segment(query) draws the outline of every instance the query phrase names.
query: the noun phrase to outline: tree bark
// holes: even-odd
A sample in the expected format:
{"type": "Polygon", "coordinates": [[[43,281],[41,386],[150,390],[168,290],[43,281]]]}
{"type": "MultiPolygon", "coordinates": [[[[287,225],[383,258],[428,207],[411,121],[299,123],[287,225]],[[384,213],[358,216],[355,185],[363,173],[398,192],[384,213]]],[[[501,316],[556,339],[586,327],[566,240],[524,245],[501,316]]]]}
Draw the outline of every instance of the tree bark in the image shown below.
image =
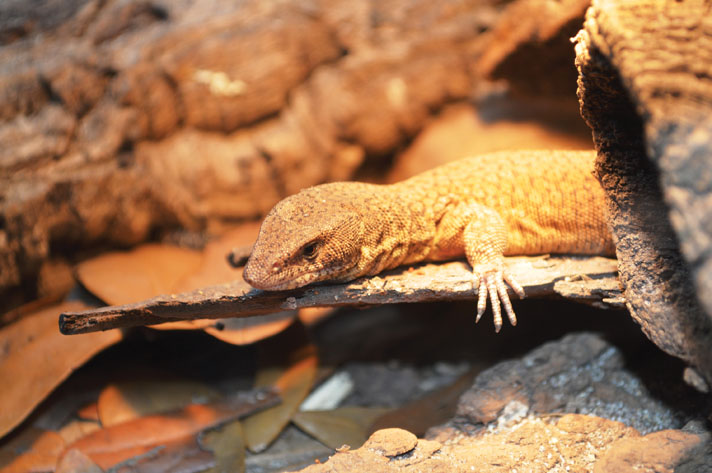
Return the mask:
{"type": "Polygon", "coordinates": [[[682,2],[645,0],[628,1],[596,0],[588,11],[584,28],[577,37],[578,92],[582,113],[592,130],[598,154],[597,173],[608,195],[611,226],[615,234],[621,279],[629,309],[648,337],[664,350],[685,360],[700,370],[710,383],[712,376],[712,228],[711,174],[712,136],[712,21],[709,2],[697,1],[682,2]]]}

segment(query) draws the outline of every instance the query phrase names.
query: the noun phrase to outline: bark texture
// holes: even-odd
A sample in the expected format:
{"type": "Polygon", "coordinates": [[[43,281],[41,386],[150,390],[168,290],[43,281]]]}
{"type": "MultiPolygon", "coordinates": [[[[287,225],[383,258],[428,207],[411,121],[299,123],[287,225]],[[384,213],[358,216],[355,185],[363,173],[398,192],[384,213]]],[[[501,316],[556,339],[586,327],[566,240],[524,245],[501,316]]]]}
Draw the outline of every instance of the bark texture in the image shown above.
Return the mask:
{"type": "Polygon", "coordinates": [[[526,95],[570,98],[574,96],[577,73],[574,64],[574,53],[571,47],[570,39],[580,30],[586,10],[590,4],[590,0],[565,0],[561,1],[541,0],[520,0],[509,5],[503,13],[494,28],[486,34],[491,38],[489,46],[478,61],[478,65],[483,74],[495,79],[505,79],[513,90],[526,95]]]}
{"type": "Polygon", "coordinates": [[[599,159],[597,173],[608,195],[611,224],[616,238],[621,280],[630,311],[649,338],[664,350],[696,366],[708,380],[712,380],[712,223],[712,177],[710,156],[712,152],[712,29],[711,3],[701,1],[629,1],[596,0],[588,11],[584,28],[577,37],[578,92],[583,116],[592,128],[599,159]]]}
{"type": "MultiPolygon", "coordinates": [[[[412,268],[401,268],[371,277],[361,278],[351,282],[301,288],[285,291],[263,291],[254,289],[242,279],[181,294],[167,294],[137,303],[62,314],[59,323],[61,332],[68,335],[104,330],[204,318],[248,317],[310,307],[330,307],[359,306],[451,300],[471,300],[478,295],[472,285],[472,274],[467,264],[458,261],[439,264],[427,264],[412,268]]],[[[615,276],[615,260],[602,257],[572,257],[507,257],[508,269],[526,291],[528,297],[560,297],[602,308],[624,308],[615,276]]]]}

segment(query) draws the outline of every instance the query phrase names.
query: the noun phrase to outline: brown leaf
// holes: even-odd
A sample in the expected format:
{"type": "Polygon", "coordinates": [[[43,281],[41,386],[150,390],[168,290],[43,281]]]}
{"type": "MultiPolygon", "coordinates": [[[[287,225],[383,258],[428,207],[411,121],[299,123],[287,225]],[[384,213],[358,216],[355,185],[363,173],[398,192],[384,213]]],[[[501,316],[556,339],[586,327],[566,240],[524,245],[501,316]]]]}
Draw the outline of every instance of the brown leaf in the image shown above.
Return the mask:
{"type": "Polygon", "coordinates": [[[30,427],[0,448],[0,473],[21,473],[30,472],[53,471],[59,457],[64,448],[65,443],[61,436],[55,432],[38,429],[30,427]]]}
{"type": "Polygon", "coordinates": [[[263,451],[279,434],[297,410],[311,388],[316,374],[317,366],[316,348],[310,343],[305,327],[300,323],[295,323],[289,329],[277,336],[264,341],[260,345],[260,364],[255,383],[257,387],[274,386],[279,390],[282,398],[281,404],[249,417],[242,422],[248,448],[255,452],[263,451]]]}
{"type": "Polygon", "coordinates": [[[64,455],[57,465],[55,473],[103,473],[103,470],[88,457],[80,451],[76,449],[71,449],[64,455]]]}
{"type": "Polygon", "coordinates": [[[53,306],[59,303],[64,299],[64,295],[58,294],[42,297],[33,301],[28,302],[1,315],[0,316],[0,327],[7,325],[20,319],[28,315],[39,311],[48,307],[53,306]]]}
{"type": "Polygon", "coordinates": [[[224,319],[193,319],[195,320],[190,320],[161,323],[153,325],[149,325],[150,328],[157,330],[203,330],[209,327],[214,327],[224,319]]]}
{"type": "Polygon", "coordinates": [[[8,384],[0,392],[0,436],[3,436],[22,421],[47,395],[76,369],[101,350],[121,340],[123,334],[118,330],[95,333],[87,337],[67,337],[60,334],[57,327],[57,320],[60,313],[69,310],[80,310],[87,307],[78,302],[70,302],[48,308],[28,316],[0,330],[0,347],[4,347],[0,355],[0,380],[8,384]]]}
{"type": "Polygon", "coordinates": [[[146,244],[127,252],[110,252],[85,261],[78,265],[77,270],[80,281],[89,291],[108,304],[125,304],[172,292],[178,281],[197,270],[201,262],[201,255],[197,251],[170,245],[146,244]]]}
{"type": "Polygon", "coordinates": [[[302,411],[295,413],[292,420],[300,429],[309,434],[327,446],[334,449],[347,445],[353,448],[359,448],[367,439],[370,432],[370,426],[378,418],[390,410],[386,408],[363,407],[352,406],[322,411],[302,411]]]}
{"type": "Polygon", "coordinates": [[[97,421],[73,420],[64,425],[58,432],[65,442],[66,444],[70,444],[83,437],[101,428],[101,424],[97,421]]]}
{"type": "Polygon", "coordinates": [[[206,328],[205,332],[223,341],[236,345],[244,345],[254,343],[279,333],[286,329],[296,319],[296,311],[284,311],[255,318],[242,318],[220,319],[219,323],[222,328],[219,329],[215,327],[206,328]]]}
{"type": "Polygon", "coordinates": [[[246,457],[244,435],[241,423],[240,421],[234,421],[216,429],[203,433],[199,438],[199,442],[202,448],[212,451],[215,456],[215,466],[204,473],[243,473],[245,470],[245,461],[246,457]]]}
{"type": "Polygon", "coordinates": [[[409,431],[419,436],[424,435],[427,429],[433,426],[445,423],[454,416],[460,396],[471,386],[478,371],[473,369],[463,374],[451,384],[435,391],[400,408],[385,413],[373,422],[367,433],[372,433],[380,429],[398,427],[409,431]]]}
{"type": "Polygon", "coordinates": [[[90,402],[80,408],[77,412],[77,416],[80,419],[90,421],[99,421],[99,417],[98,406],[97,402],[90,402]]]}
{"type": "Polygon", "coordinates": [[[204,472],[215,465],[216,461],[213,454],[201,448],[194,435],[190,435],[174,441],[168,442],[154,448],[139,456],[131,458],[113,466],[109,471],[119,473],[162,473],[169,472],[192,473],[204,472]]]}
{"type": "Polygon", "coordinates": [[[228,264],[227,257],[233,247],[240,246],[254,245],[261,224],[255,222],[241,225],[207,244],[203,250],[201,262],[196,270],[187,275],[173,286],[171,292],[185,292],[208,286],[221,284],[242,278],[242,268],[236,269],[228,264]]]}
{"type": "Polygon", "coordinates": [[[316,325],[318,323],[332,315],[336,310],[332,307],[306,307],[299,310],[299,317],[302,323],[308,326],[316,325]]]}
{"type": "Polygon", "coordinates": [[[208,404],[191,404],[180,410],[170,413],[150,415],[108,427],[92,433],[71,444],[68,449],[77,448],[100,466],[105,469],[130,458],[147,453],[157,447],[179,441],[184,438],[196,434],[202,430],[221,423],[245,416],[257,410],[273,405],[279,399],[274,392],[262,390],[255,390],[208,404]]]}
{"type": "Polygon", "coordinates": [[[155,414],[179,409],[190,404],[203,404],[216,399],[220,396],[219,392],[211,387],[197,381],[177,380],[165,381],[136,381],[113,384],[105,388],[101,393],[98,400],[98,411],[101,422],[104,427],[108,427],[150,414],[155,414]]]}

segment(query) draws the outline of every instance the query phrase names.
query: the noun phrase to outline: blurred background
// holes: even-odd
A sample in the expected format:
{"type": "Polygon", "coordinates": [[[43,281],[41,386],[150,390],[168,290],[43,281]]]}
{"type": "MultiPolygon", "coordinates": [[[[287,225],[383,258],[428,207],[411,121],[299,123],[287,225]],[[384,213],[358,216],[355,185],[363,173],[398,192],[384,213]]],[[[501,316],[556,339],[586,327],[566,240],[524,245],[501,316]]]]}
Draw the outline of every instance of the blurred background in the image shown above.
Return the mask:
{"type": "Polygon", "coordinates": [[[392,0],[374,2],[328,1],[41,1],[5,0],[0,5],[0,275],[1,312],[26,301],[64,291],[73,285],[70,265],[95,252],[178,235],[200,247],[205,236],[219,235],[235,223],[259,220],[278,200],[307,186],[334,180],[360,179],[381,182],[398,180],[452,159],[498,149],[534,148],[591,149],[590,132],[578,113],[572,36],[580,29],[588,1],[549,2],[480,0],[439,2],[392,0]]]}

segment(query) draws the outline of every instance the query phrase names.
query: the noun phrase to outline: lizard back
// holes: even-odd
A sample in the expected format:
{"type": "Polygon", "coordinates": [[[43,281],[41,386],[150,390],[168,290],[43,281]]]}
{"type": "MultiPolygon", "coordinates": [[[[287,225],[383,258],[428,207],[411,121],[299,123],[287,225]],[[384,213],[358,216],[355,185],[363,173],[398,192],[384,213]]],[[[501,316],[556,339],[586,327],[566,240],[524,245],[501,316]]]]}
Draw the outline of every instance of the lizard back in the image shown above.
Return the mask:
{"type": "MultiPolygon", "coordinates": [[[[428,214],[427,218],[439,222],[446,213],[455,206],[472,202],[483,205],[497,212],[505,221],[507,228],[507,246],[504,255],[519,255],[548,253],[613,254],[614,245],[606,223],[606,208],[604,192],[594,175],[595,151],[548,151],[507,151],[465,158],[433,169],[393,185],[393,190],[408,202],[414,202],[428,214]]],[[[452,254],[431,254],[427,259],[437,260],[451,258],[452,254]]]]}

